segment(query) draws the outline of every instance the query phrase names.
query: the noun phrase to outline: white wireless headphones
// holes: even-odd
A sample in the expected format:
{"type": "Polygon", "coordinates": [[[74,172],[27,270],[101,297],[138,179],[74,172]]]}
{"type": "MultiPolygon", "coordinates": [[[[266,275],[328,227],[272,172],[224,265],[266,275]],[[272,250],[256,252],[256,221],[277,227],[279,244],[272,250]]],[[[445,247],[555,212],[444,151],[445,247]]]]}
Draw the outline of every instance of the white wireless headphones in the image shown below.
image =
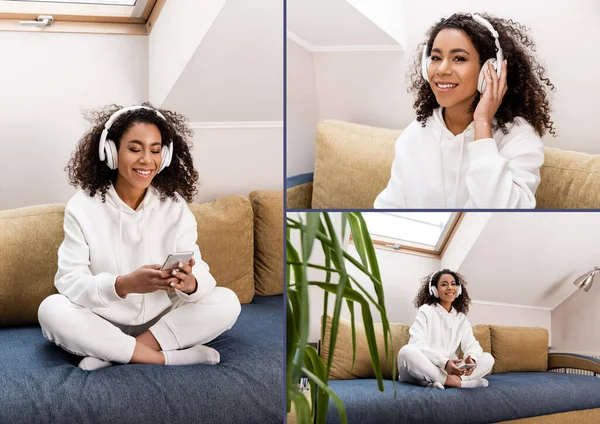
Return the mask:
{"type": "MultiPolygon", "coordinates": [[[[437,288],[438,287],[433,286],[432,283],[433,277],[439,273],[439,270],[438,272],[434,272],[431,276],[429,280],[429,294],[434,296],[435,298],[439,298],[439,294],[437,288]]],[[[462,292],[462,286],[463,285],[458,282],[457,283],[457,287],[458,285],[457,292],[457,297],[461,296],[462,292]]]]}
{"type": "MultiPolygon", "coordinates": [[[[496,59],[488,59],[482,66],[478,79],[477,89],[482,95],[485,91],[486,87],[485,75],[484,73],[488,68],[488,63],[491,62],[497,74],[498,78],[500,78],[502,68],[502,64],[504,59],[503,52],[500,46],[497,32],[489,22],[481,16],[472,13],[472,18],[477,22],[487,28],[495,39],[495,44],[497,48],[496,59]]],[[[431,56],[427,56],[427,45],[425,45],[423,49],[422,60],[422,77],[428,82],[430,82],[428,74],[428,70],[431,62],[431,56]]]]}
{"type": "MultiPolygon", "coordinates": [[[[115,121],[123,114],[127,112],[142,109],[152,110],[162,119],[166,122],[166,118],[158,111],[146,106],[129,106],[121,109],[117,111],[109,118],[105,124],[104,129],[101,135],[99,146],[99,154],[100,160],[104,161],[110,169],[117,169],[118,165],[118,153],[115,142],[113,140],[107,139],[109,130],[115,121]]],[[[162,149],[162,159],[160,167],[157,173],[159,173],[171,163],[173,152],[173,142],[171,141],[168,146],[164,146],[162,149]]]]}

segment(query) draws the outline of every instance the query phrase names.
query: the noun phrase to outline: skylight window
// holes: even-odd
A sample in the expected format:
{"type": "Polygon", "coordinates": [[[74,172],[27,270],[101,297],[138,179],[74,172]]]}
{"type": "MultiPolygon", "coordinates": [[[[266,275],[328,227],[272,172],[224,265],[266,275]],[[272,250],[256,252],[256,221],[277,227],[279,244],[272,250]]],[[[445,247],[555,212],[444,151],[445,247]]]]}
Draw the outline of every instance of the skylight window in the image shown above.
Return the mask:
{"type": "Polygon", "coordinates": [[[9,0],[7,1],[34,3],[65,3],[88,4],[112,5],[127,6],[133,6],[136,4],[136,0],[9,0]]]}
{"type": "Polygon", "coordinates": [[[53,32],[98,32],[123,34],[146,35],[150,32],[165,2],[160,0],[0,0],[0,30],[19,31],[38,30],[42,27],[44,31],[53,32]],[[86,25],[77,25],[84,22],[86,25]]]}
{"type": "Polygon", "coordinates": [[[374,244],[378,246],[399,250],[411,250],[440,255],[448,241],[450,236],[460,217],[460,213],[444,212],[371,212],[362,214],[366,222],[374,244]]]}

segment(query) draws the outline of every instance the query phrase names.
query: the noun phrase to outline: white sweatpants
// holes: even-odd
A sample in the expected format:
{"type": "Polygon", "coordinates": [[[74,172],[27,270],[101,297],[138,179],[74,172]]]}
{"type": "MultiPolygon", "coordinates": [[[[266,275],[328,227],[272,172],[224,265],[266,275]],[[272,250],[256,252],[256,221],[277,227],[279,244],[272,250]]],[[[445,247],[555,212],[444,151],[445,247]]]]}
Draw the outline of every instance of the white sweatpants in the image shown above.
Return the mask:
{"type": "MultiPolygon", "coordinates": [[[[405,345],[400,350],[398,354],[398,359],[399,381],[421,385],[426,385],[437,381],[443,385],[447,377],[447,373],[438,367],[429,360],[418,347],[411,345],[405,345]]],[[[491,354],[484,352],[478,360],[476,367],[471,375],[462,377],[463,380],[472,380],[483,377],[490,373],[494,364],[494,360],[491,354]]]]}
{"type": "Polygon", "coordinates": [[[96,314],[89,309],[72,303],[66,296],[58,294],[51,295],[42,302],[38,310],[38,318],[44,337],[71,353],[82,356],[92,356],[103,360],[121,363],[128,363],[132,357],[136,342],[135,337],[149,330],[164,351],[183,349],[194,345],[207,343],[232,327],[238,318],[241,308],[237,295],[231,289],[216,286],[211,292],[197,302],[185,302],[174,294],[171,296],[172,306],[152,320],[142,325],[134,326],[116,324],[96,314]]]}

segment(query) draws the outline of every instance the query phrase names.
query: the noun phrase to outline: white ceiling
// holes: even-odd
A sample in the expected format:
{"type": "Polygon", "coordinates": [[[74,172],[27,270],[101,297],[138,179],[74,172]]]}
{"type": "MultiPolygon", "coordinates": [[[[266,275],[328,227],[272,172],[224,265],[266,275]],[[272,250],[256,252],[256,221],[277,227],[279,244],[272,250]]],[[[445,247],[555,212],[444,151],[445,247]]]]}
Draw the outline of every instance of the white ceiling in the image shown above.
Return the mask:
{"type": "Polygon", "coordinates": [[[475,241],[458,270],[469,280],[469,292],[472,298],[477,300],[530,306],[553,309],[577,290],[572,283],[578,276],[585,273],[600,264],[600,240],[598,236],[600,225],[600,213],[576,212],[513,212],[493,213],[475,241]]]}
{"type": "Polygon", "coordinates": [[[254,121],[282,121],[283,95],[283,2],[275,0],[228,0],[198,47],[163,104],[165,108],[174,109],[186,115],[195,122],[254,121]]]}
{"type": "Polygon", "coordinates": [[[346,0],[287,0],[287,31],[295,34],[305,40],[314,47],[328,46],[391,45],[398,46],[397,42],[378,26],[361,13],[346,0]]]}

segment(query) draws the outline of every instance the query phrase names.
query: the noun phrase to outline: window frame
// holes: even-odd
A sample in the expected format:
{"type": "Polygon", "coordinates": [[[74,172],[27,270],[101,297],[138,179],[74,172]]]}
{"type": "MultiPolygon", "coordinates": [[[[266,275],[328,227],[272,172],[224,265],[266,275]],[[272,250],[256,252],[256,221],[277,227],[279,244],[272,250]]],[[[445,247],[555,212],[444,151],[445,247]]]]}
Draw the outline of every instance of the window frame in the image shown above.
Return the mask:
{"type": "Polygon", "coordinates": [[[149,35],[151,30],[163,7],[166,0],[143,0],[146,4],[129,6],[94,4],[56,3],[28,1],[14,1],[0,0],[0,31],[27,31],[50,32],[89,33],[143,35],[149,35]],[[19,24],[21,20],[34,20],[41,15],[51,15],[54,19],[53,25],[46,27],[24,26],[19,24]],[[139,17],[133,16],[136,8],[144,7],[139,17]]]}
{"type": "MultiPolygon", "coordinates": [[[[415,254],[425,256],[439,258],[443,256],[454,235],[458,229],[465,215],[463,212],[458,212],[454,211],[443,230],[437,245],[433,248],[426,245],[413,242],[406,242],[398,243],[392,239],[379,236],[375,236],[371,235],[371,239],[375,248],[394,252],[415,254]]],[[[349,243],[354,244],[350,234],[349,243]]]]}

